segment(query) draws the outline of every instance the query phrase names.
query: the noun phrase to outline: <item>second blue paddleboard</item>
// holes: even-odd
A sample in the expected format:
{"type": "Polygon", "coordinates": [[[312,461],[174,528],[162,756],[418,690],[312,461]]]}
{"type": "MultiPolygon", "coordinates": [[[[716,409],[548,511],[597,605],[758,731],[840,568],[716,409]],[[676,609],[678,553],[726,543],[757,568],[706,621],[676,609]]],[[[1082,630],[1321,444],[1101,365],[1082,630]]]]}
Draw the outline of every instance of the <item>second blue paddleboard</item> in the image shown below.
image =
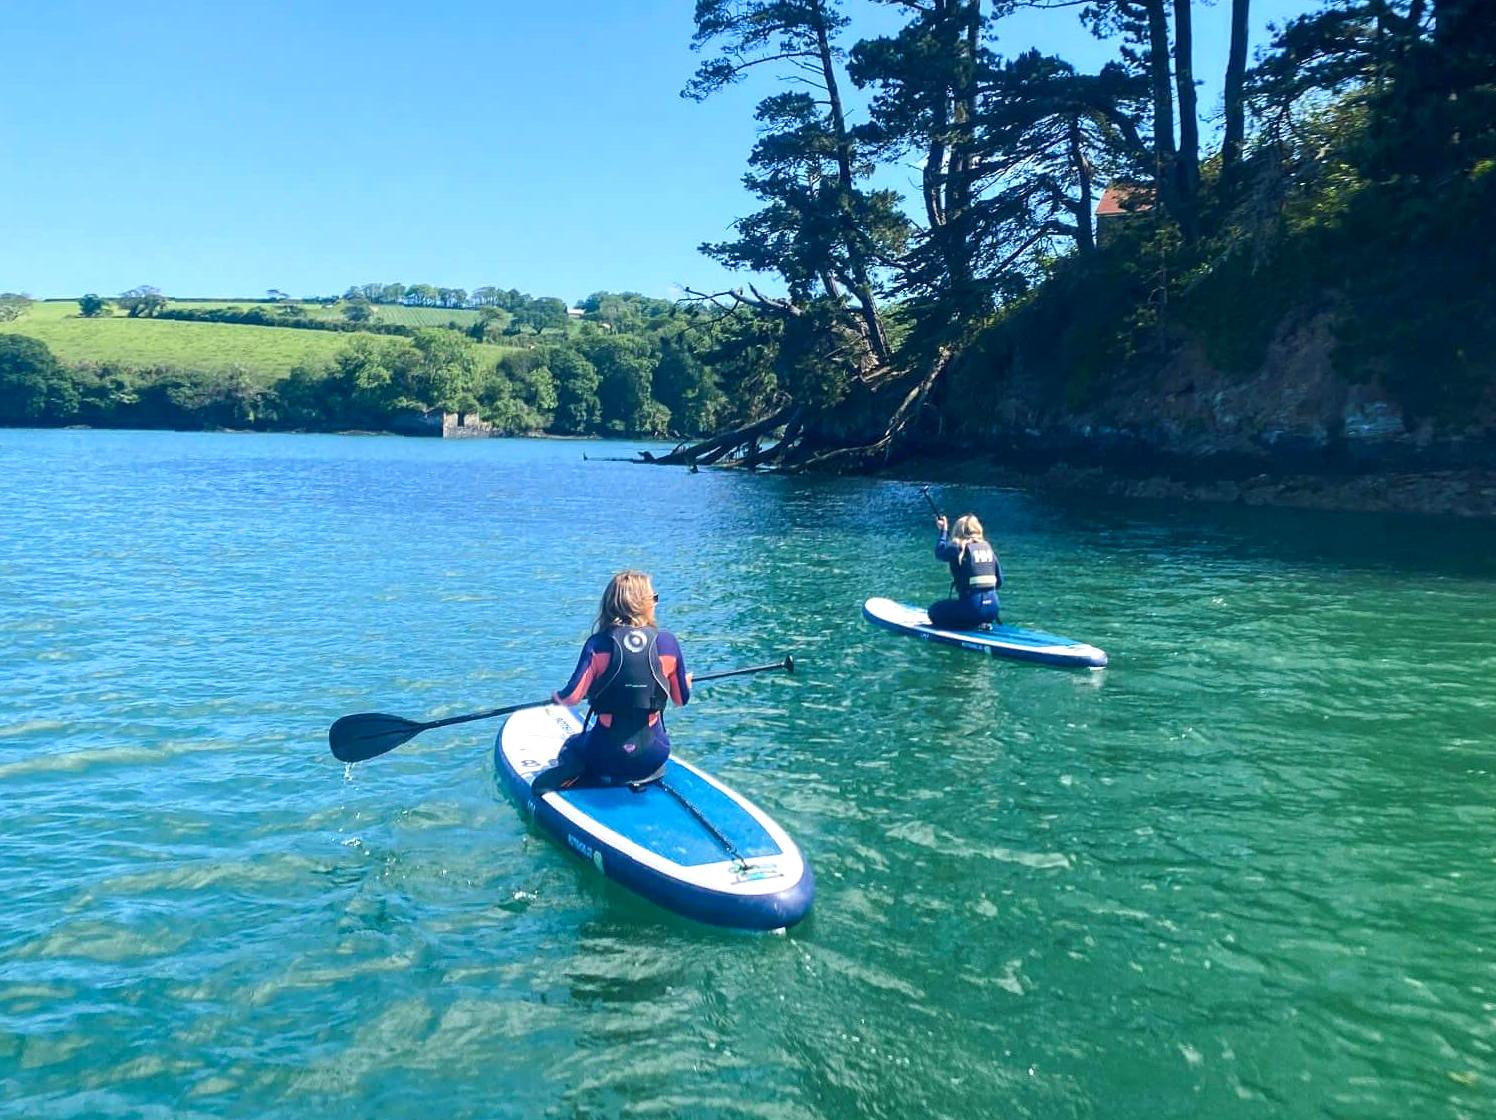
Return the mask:
{"type": "Polygon", "coordinates": [[[932,626],[927,610],[876,597],[865,601],[863,613],[870,622],[886,629],[931,641],[986,653],[992,656],[1065,667],[1101,668],[1107,666],[1107,655],[1099,648],[1071,639],[1038,631],[999,624],[988,630],[947,630],[932,626]]]}

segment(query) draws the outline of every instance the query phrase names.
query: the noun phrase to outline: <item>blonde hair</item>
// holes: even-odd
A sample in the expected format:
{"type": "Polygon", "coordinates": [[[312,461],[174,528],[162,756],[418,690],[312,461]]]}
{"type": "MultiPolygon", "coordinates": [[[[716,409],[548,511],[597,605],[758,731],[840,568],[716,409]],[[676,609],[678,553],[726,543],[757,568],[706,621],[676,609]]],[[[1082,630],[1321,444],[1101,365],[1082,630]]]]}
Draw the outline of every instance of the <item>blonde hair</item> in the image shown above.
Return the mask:
{"type": "Polygon", "coordinates": [[[655,626],[655,595],[649,575],[638,570],[625,570],[613,576],[603,594],[593,633],[600,633],[615,626],[655,626]]]}
{"type": "Polygon", "coordinates": [[[959,544],[963,547],[971,540],[984,540],[984,532],[982,524],[974,514],[969,514],[959,517],[955,522],[951,531],[951,542],[959,544]]]}

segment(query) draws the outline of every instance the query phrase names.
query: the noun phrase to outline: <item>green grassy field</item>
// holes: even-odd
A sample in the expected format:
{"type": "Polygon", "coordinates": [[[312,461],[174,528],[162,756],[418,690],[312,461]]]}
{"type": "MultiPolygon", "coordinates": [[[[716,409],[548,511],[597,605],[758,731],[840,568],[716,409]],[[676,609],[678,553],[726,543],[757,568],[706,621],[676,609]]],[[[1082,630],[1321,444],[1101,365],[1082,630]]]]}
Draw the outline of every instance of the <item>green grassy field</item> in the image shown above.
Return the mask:
{"type": "MultiPolygon", "coordinates": [[[[88,320],[79,316],[76,300],[35,302],[18,320],[0,323],[0,332],[26,335],[43,341],[63,363],[112,361],[135,367],[165,366],[206,372],[241,367],[269,382],[285,376],[297,364],[319,364],[330,359],[356,337],[383,339],[390,337],[363,333],[135,318],[117,314],[88,320]]],[[[251,306],[254,301],[181,301],[181,307],[251,306]]],[[[485,361],[496,361],[509,348],[485,343],[479,349],[485,361]]]]}

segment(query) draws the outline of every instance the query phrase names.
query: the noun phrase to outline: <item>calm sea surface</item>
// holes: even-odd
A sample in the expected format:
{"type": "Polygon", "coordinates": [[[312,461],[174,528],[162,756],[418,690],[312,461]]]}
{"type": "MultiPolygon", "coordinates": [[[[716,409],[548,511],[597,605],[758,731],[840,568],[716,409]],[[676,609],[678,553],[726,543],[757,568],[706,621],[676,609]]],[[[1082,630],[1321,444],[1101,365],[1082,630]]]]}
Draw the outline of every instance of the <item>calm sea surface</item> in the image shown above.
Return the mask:
{"type": "Polygon", "coordinates": [[[1054,499],[995,487],[939,488],[947,509],[980,513],[1004,557],[1006,617],[1102,645],[1112,667],[1078,673],[992,661],[873,630],[858,613],[869,594],[924,602],[945,592],[923,501],[910,482],[792,479],[584,462],[578,443],[4,430],[0,448],[0,1115],[23,1117],[1033,1117],[1490,1117],[1496,1114],[1496,530],[1440,521],[1054,499]],[[725,933],[678,919],[625,893],[530,829],[495,785],[491,723],[435,731],[349,771],[328,755],[324,731],[338,714],[374,708],[426,719],[543,696],[566,678],[607,575],[625,565],[654,572],[662,613],[697,672],[797,655],[802,672],[707,685],[671,722],[676,748],[758,801],[798,839],[819,876],[813,916],[783,937],[725,933]]]}

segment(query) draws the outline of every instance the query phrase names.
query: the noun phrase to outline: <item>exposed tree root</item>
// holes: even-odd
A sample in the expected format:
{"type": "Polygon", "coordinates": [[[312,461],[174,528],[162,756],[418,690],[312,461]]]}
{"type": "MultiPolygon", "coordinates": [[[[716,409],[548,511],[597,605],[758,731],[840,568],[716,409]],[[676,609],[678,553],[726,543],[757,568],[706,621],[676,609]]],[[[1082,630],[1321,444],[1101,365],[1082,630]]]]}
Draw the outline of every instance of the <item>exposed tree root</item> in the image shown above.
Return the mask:
{"type": "Polygon", "coordinates": [[[924,374],[911,385],[908,376],[881,368],[864,383],[855,400],[821,415],[810,414],[801,406],[789,403],[768,416],[692,443],[681,443],[665,455],[642,453],[637,461],[666,465],[719,466],[751,469],[765,467],[787,472],[822,470],[857,470],[889,462],[902,436],[918,418],[924,403],[952,360],[951,350],[941,349],[924,374]],[[902,392],[877,437],[858,443],[846,430],[867,432],[867,424],[853,418],[871,408],[877,414],[876,400],[902,392]]]}
{"type": "Polygon", "coordinates": [[[755,448],[757,440],[785,424],[799,410],[793,404],[774,411],[770,416],[722,433],[715,434],[695,443],[680,445],[663,456],[641,454],[640,461],[664,465],[711,465],[724,458],[732,452],[741,448],[755,448]]]}

